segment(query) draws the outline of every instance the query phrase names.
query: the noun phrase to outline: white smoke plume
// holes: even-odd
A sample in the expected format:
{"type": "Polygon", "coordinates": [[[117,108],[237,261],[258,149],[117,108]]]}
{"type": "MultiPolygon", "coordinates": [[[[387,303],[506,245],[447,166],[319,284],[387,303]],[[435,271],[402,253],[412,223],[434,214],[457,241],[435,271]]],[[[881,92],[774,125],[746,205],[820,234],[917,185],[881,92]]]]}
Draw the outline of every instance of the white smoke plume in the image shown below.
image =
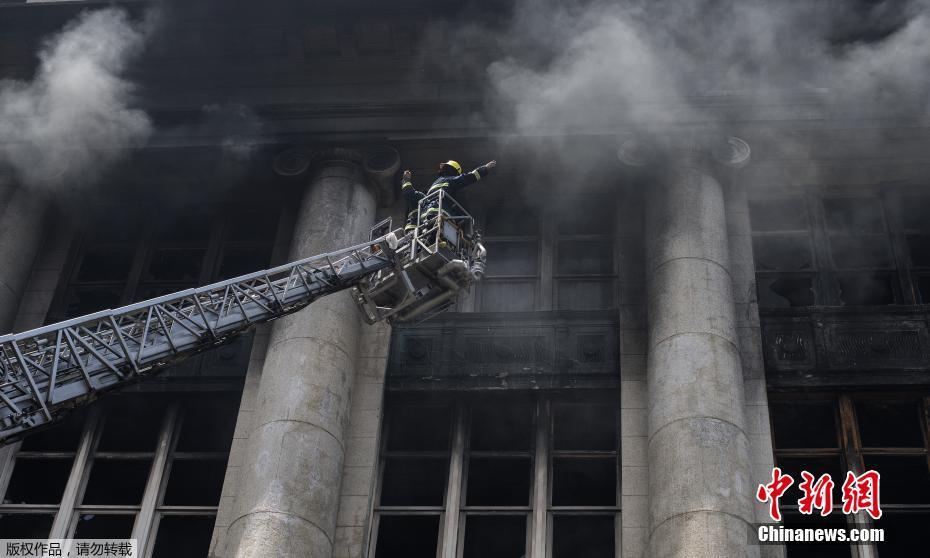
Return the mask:
{"type": "Polygon", "coordinates": [[[105,9],[81,14],[56,35],[46,40],[40,53],[38,70],[30,81],[0,81],[0,166],[11,166],[19,181],[28,186],[50,188],[79,186],[91,182],[125,153],[125,148],[142,145],[151,132],[151,121],[143,111],[132,107],[133,85],[123,77],[128,64],[143,48],[147,33],[143,25],[132,24],[124,10],[105,9]]]}
{"type": "Polygon", "coordinates": [[[445,54],[436,67],[451,68],[459,77],[483,73],[487,79],[492,123],[515,127],[518,132],[589,130],[620,124],[635,127],[656,127],[667,123],[712,122],[727,118],[718,112],[731,109],[718,103],[709,109],[707,99],[723,96],[741,97],[758,106],[806,95],[826,98],[833,117],[864,118],[875,116],[926,116],[930,91],[930,12],[927,0],[782,0],[777,2],[762,0],[519,0],[511,13],[498,15],[491,24],[438,27],[425,44],[425,51],[445,54]]]}

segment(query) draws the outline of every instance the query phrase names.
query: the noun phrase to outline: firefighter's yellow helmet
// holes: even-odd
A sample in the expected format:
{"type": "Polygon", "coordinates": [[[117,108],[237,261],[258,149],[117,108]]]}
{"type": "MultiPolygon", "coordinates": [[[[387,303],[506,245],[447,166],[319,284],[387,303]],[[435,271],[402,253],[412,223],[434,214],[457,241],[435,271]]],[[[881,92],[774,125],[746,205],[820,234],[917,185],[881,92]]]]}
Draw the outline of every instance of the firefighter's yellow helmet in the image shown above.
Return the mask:
{"type": "Polygon", "coordinates": [[[443,169],[445,167],[449,167],[455,170],[456,174],[462,174],[462,166],[458,162],[453,160],[448,161],[440,164],[440,169],[443,169]]]}

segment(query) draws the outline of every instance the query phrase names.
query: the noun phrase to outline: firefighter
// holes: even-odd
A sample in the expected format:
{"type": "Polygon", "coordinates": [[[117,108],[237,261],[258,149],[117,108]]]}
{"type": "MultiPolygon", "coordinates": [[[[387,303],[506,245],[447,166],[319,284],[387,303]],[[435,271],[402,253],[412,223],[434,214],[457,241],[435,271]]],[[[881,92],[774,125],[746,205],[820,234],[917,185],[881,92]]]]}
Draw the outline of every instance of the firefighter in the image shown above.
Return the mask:
{"type": "Polygon", "coordinates": [[[410,170],[405,170],[403,174],[402,183],[402,194],[407,203],[407,218],[403,233],[407,234],[415,229],[417,224],[417,209],[419,202],[426,195],[414,188],[411,180],[412,176],[410,170]]]}
{"type": "Polygon", "coordinates": [[[441,189],[454,196],[459,190],[478,181],[492,171],[496,165],[496,161],[493,160],[480,167],[479,167],[468,173],[463,174],[461,165],[457,162],[453,160],[448,161],[440,164],[438,176],[428,190],[427,196],[441,189]]]}

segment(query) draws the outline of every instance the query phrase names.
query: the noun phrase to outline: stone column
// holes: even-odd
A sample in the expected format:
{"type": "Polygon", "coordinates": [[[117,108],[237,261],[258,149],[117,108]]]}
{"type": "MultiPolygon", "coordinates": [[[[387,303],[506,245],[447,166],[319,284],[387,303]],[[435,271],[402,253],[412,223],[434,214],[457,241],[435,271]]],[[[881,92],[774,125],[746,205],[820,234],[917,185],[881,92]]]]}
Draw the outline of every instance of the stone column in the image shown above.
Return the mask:
{"type": "MultiPolygon", "coordinates": [[[[236,508],[229,529],[229,557],[308,556],[324,558],[332,555],[339,494],[345,454],[345,442],[350,396],[355,370],[361,322],[359,313],[347,293],[338,293],[316,301],[306,309],[274,322],[259,387],[254,415],[245,454],[236,508]]],[[[338,151],[321,160],[303,197],[290,252],[291,260],[331,251],[364,241],[375,216],[375,196],[367,184],[354,152],[338,151]]]]}
{"type": "Polygon", "coordinates": [[[19,305],[37,253],[41,239],[44,225],[45,201],[42,197],[21,187],[0,185],[0,334],[11,332],[19,305]]]}
{"type": "Polygon", "coordinates": [[[650,531],[648,556],[655,558],[689,558],[758,556],[758,546],[749,546],[747,524],[752,516],[748,442],[745,430],[743,385],[731,280],[724,196],[721,186],[703,167],[700,157],[690,157],[676,161],[648,195],[646,218],[648,302],[648,353],[647,357],[649,498],[650,531]]]}

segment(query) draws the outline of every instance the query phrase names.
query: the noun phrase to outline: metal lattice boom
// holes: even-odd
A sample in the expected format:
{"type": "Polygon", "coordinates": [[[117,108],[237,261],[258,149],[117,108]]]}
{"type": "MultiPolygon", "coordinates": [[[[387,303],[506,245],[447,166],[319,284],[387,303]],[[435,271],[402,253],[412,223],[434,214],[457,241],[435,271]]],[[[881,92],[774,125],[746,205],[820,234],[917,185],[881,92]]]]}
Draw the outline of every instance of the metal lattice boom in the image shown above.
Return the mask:
{"type": "Polygon", "coordinates": [[[269,321],[301,309],[320,297],[358,285],[368,276],[395,265],[396,236],[392,233],[366,243],[202,287],[172,294],[112,310],[106,310],[21,333],[0,336],[0,442],[55,420],[70,409],[96,397],[99,393],[153,373],[173,362],[226,342],[255,324],[269,321]]]}

